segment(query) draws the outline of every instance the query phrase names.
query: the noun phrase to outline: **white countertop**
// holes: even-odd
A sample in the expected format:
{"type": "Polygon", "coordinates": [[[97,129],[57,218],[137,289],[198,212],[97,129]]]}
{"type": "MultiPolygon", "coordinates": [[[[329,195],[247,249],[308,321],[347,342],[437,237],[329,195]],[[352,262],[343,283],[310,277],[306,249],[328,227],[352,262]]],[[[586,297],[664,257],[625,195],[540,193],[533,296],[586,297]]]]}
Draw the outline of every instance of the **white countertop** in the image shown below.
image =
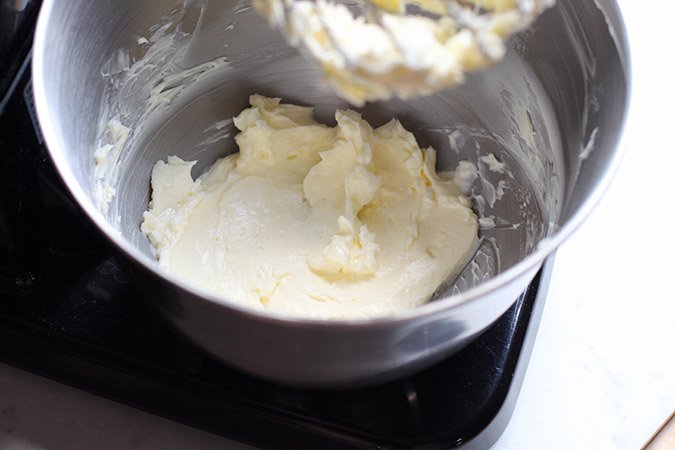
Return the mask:
{"type": "MultiPolygon", "coordinates": [[[[525,380],[512,420],[495,449],[638,449],[675,408],[675,270],[675,242],[672,237],[675,220],[671,188],[675,179],[675,146],[669,132],[675,127],[673,76],[672,50],[658,39],[665,38],[675,13],[675,4],[657,0],[625,0],[621,2],[632,39],[635,73],[632,136],[623,164],[610,190],[594,214],[559,251],[541,324],[525,380]]],[[[94,396],[12,367],[0,364],[0,449],[106,449],[131,447],[140,449],[247,448],[243,445],[94,396]]]]}

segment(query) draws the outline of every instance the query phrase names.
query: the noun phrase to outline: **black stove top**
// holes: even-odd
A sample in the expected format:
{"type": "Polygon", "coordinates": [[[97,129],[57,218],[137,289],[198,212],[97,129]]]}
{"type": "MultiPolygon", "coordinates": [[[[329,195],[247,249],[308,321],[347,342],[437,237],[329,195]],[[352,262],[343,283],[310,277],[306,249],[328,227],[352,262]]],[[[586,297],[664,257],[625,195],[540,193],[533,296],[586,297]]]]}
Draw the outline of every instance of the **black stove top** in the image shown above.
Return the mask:
{"type": "Polygon", "coordinates": [[[468,347],[434,367],[408,378],[376,387],[337,391],[294,389],[255,379],[213,360],[169,329],[134,291],[123,258],[93,228],[63,186],[48,157],[35,118],[30,80],[30,38],[39,2],[28,2],[25,11],[13,11],[15,28],[0,38],[0,149],[4,161],[0,165],[0,359],[11,364],[178,421],[254,445],[273,448],[488,448],[499,437],[511,416],[529,358],[546,295],[552,260],[548,261],[532,283],[504,315],[468,347]]]}

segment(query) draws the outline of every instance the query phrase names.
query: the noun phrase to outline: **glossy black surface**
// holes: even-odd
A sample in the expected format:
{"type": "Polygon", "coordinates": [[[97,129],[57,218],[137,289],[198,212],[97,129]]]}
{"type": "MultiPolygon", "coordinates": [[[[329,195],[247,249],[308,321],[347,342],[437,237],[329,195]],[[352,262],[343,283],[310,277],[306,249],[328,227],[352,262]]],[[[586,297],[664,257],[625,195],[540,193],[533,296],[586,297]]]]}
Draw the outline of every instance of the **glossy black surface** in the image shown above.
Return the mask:
{"type": "Polygon", "coordinates": [[[210,359],[174,333],[136,296],[128,273],[111,248],[87,222],[64,189],[42,145],[32,110],[29,67],[25,65],[21,78],[0,117],[0,147],[4,161],[0,169],[0,360],[128,404],[242,441],[266,447],[303,448],[406,447],[441,448],[461,446],[484,448],[496,441],[509,419],[520,387],[544,301],[551,261],[513,307],[470,346],[434,367],[406,379],[373,388],[336,391],[301,390],[280,386],[252,378],[210,359]]]}
{"type": "Polygon", "coordinates": [[[1,110],[4,95],[20,68],[25,56],[30,49],[32,42],[33,27],[41,4],[41,0],[0,0],[0,110],[1,110]]]}

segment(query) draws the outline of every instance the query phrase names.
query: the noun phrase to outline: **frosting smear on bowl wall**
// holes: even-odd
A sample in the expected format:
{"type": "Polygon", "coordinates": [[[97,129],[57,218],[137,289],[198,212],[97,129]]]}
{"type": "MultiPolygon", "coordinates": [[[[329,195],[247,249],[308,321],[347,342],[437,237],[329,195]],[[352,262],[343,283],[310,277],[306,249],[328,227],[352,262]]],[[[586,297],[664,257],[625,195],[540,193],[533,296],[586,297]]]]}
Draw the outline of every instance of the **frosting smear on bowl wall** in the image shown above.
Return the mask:
{"type": "Polygon", "coordinates": [[[436,155],[433,148],[420,149],[413,135],[396,120],[374,129],[354,111],[337,111],[335,128],[314,121],[312,108],[280,103],[280,99],[252,95],[249,107],[233,119],[240,132],[235,138],[240,151],[219,160],[196,180],[190,172],[195,162],[173,157],[157,162],[152,173],[152,200],[141,225],[154,247],[161,267],[203,290],[241,306],[288,316],[328,319],[378,317],[410,309],[425,303],[439,286],[465,264],[476,248],[478,221],[464,192],[466,176],[455,181],[451,172],[437,173],[435,167],[436,155]]]}

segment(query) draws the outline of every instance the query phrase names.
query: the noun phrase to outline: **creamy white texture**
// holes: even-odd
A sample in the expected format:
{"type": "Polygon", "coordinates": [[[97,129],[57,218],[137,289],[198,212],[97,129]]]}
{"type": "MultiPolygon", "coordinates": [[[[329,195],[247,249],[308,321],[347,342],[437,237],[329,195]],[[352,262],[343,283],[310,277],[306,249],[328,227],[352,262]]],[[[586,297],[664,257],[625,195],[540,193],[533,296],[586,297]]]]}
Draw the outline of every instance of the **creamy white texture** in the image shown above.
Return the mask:
{"type": "Polygon", "coordinates": [[[485,163],[491,171],[498,173],[504,173],[505,169],[505,164],[497,159],[493,153],[488,154],[488,155],[480,157],[481,161],[485,163]]]}
{"type": "Polygon", "coordinates": [[[434,149],[420,149],[413,136],[395,119],[375,130],[354,111],[337,111],[335,128],[315,123],[311,108],[282,104],[277,100],[254,95],[250,100],[252,106],[233,120],[240,133],[235,137],[240,151],[216,162],[209,171],[193,181],[191,170],[194,164],[175,157],[157,163],[152,174],[152,200],[141,227],[156,249],[160,265],[192,284],[245,307],[310,318],[364,318],[391,314],[423,304],[445,280],[463,265],[476,245],[478,222],[467,199],[452,178],[452,173],[436,174],[434,149]]]}
{"type": "Polygon", "coordinates": [[[109,203],[116,194],[116,190],[113,186],[116,180],[119,169],[119,163],[123,149],[129,136],[130,129],[120,123],[118,118],[113,118],[107,122],[104,130],[103,145],[96,149],[94,156],[95,160],[95,170],[94,174],[97,205],[104,214],[108,213],[109,203]]]}
{"type": "Polygon", "coordinates": [[[303,47],[312,58],[320,64],[328,80],[339,94],[355,105],[363,105],[366,101],[390,99],[393,95],[404,98],[429,94],[462,82],[466,72],[485,68],[500,60],[505,52],[505,40],[512,34],[525,28],[544,10],[553,5],[554,0],[465,0],[461,2],[450,0],[371,0],[355,3],[361,5],[363,13],[355,16],[345,4],[327,0],[255,0],[254,5],[274,26],[283,30],[290,44],[303,47]],[[422,10],[428,14],[405,14],[410,5],[422,10]]]}

